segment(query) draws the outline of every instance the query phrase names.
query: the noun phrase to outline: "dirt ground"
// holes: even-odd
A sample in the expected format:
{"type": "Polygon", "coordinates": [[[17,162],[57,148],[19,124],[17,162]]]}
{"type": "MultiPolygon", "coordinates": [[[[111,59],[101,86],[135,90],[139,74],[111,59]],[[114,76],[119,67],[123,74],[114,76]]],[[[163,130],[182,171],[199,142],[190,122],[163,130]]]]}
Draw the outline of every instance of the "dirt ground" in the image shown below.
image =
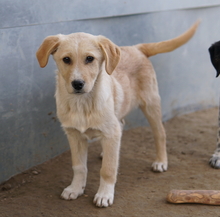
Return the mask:
{"type": "Polygon", "coordinates": [[[59,198],[63,188],[70,184],[72,176],[70,153],[69,151],[45,163],[14,177],[0,186],[0,217],[67,217],[71,216],[94,217],[144,216],[153,217],[161,216],[178,217],[198,216],[202,217],[215,216],[220,216],[220,208],[217,206],[194,204],[171,204],[166,201],[166,196],[170,189],[210,189],[220,190],[220,170],[213,169],[208,165],[208,161],[215,148],[218,112],[217,108],[205,110],[173,118],[164,124],[167,132],[167,148],[169,160],[169,167],[167,172],[163,173],[155,173],[151,171],[151,165],[155,156],[155,149],[150,128],[146,127],[142,127],[130,130],[124,132],[122,142],[119,174],[117,183],[114,203],[112,207],[106,208],[98,208],[93,205],[92,200],[98,188],[99,180],[99,170],[101,165],[101,161],[98,156],[101,150],[98,143],[92,143],[89,150],[88,167],[89,171],[87,185],[84,195],[73,201],[65,201],[59,198]]]}

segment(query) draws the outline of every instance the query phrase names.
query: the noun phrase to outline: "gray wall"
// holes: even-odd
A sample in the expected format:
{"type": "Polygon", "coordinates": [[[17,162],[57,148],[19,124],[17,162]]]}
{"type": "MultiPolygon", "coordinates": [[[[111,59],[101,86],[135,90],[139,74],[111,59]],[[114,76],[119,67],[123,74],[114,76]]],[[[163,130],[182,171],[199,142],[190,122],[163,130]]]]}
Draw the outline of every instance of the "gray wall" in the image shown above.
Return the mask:
{"type": "MultiPolygon", "coordinates": [[[[45,161],[59,154],[68,149],[67,141],[56,118],[56,113],[54,96],[55,82],[54,75],[55,65],[51,57],[48,67],[43,69],[39,67],[34,55],[42,41],[46,36],[60,33],[67,34],[80,31],[104,35],[108,37],[118,45],[130,45],[143,42],[154,42],[169,39],[182,33],[198,18],[202,19],[202,23],[193,39],[186,45],[171,53],[158,55],[151,58],[157,74],[162,102],[164,121],[176,115],[218,105],[218,79],[215,79],[215,72],[210,62],[207,48],[215,41],[220,40],[220,0],[197,0],[178,0],[157,1],[149,0],[122,1],[112,0],[93,0],[89,1],[73,0],[63,0],[49,1],[37,0],[33,1],[25,0],[0,0],[0,116],[0,183],[14,175],[45,161]]],[[[127,128],[148,124],[137,110],[127,117],[127,128]]]]}

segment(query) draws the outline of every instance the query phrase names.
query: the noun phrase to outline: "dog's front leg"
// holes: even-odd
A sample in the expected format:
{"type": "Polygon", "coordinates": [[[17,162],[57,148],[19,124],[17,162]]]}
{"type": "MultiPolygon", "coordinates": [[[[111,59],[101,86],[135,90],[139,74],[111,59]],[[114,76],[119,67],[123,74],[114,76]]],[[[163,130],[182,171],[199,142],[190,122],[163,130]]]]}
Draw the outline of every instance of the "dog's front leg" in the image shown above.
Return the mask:
{"type": "Polygon", "coordinates": [[[220,127],[219,127],[217,135],[217,145],[216,149],[214,153],[209,161],[209,163],[212,167],[216,169],[220,169],[220,127]]]}
{"type": "Polygon", "coordinates": [[[68,187],[64,189],[61,195],[62,198],[68,200],[75,199],[79,196],[83,194],[86,185],[87,173],[87,155],[88,145],[86,141],[81,135],[79,132],[73,129],[65,129],[68,139],[71,151],[72,159],[72,166],[74,174],[72,182],[68,187]]]}
{"type": "Polygon", "coordinates": [[[108,207],[108,206],[113,204],[114,196],[114,190],[117,177],[118,166],[119,162],[119,158],[120,146],[122,130],[120,125],[118,121],[117,122],[114,126],[107,128],[111,131],[111,133],[109,132],[103,136],[101,142],[103,150],[102,166],[100,172],[100,185],[97,194],[95,195],[94,202],[98,207],[108,207]]]}

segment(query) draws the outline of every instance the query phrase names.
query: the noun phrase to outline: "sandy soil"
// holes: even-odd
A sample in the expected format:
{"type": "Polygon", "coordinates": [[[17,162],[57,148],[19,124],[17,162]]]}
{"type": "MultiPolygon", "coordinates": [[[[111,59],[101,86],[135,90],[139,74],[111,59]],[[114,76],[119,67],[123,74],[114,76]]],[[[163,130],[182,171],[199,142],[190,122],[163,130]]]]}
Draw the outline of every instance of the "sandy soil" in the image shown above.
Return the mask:
{"type": "Polygon", "coordinates": [[[94,143],[90,146],[88,164],[89,172],[87,186],[84,195],[73,201],[65,201],[59,198],[64,187],[70,184],[72,176],[70,153],[67,152],[45,163],[14,177],[7,182],[0,186],[0,216],[3,217],[59,217],[80,216],[87,217],[96,216],[94,217],[142,216],[155,217],[160,216],[179,217],[198,216],[202,217],[215,216],[220,216],[219,206],[215,206],[194,204],[170,204],[166,202],[166,196],[170,189],[220,189],[220,171],[209,167],[208,161],[215,149],[218,109],[216,108],[205,110],[174,118],[164,123],[167,133],[167,147],[169,159],[169,168],[167,172],[163,173],[155,173],[151,171],[151,165],[155,156],[155,149],[151,132],[148,127],[142,127],[123,132],[120,166],[114,202],[113,206],[108,208],[98,208],[93,205],[92,200],[98,188],[99,180],[99,172],[101,161],[98,156],[100,152],[100,144],[94,143]]]}

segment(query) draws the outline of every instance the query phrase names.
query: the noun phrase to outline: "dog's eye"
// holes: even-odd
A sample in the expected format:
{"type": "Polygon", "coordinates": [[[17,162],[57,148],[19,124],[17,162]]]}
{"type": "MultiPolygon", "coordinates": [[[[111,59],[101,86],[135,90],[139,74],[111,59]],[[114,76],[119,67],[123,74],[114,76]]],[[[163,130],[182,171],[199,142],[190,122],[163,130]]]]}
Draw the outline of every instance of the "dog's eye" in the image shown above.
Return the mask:
{"type": "Polygon", "coordinates": [[[87,56],[86,59],[86,63],[91,63],[94,59],[95,58],[91,56],[87,56]]]}
{"type": "Polygon", "coordinates": [[[63,60],[64,63],[69,64],[71,63],[71,59],[68,57],[64,57],[63,60]]]}

